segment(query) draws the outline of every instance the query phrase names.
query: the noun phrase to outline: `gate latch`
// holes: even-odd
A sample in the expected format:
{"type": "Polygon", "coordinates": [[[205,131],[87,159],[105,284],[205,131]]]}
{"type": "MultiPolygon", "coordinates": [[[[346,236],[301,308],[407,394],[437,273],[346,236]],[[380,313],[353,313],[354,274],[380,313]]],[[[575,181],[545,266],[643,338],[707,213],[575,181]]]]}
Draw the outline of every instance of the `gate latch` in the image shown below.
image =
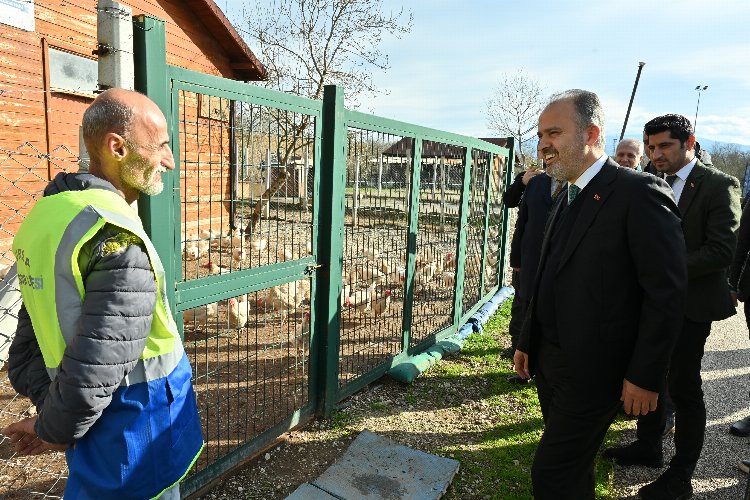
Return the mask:
{"type": "Polygon", "coordinates": [[[311,264],[306,267],[303,273],[307,276],[312,276],[316,270],[323,267],[323,264],[319,264],[315,263],[317,264],[311,264]]]}

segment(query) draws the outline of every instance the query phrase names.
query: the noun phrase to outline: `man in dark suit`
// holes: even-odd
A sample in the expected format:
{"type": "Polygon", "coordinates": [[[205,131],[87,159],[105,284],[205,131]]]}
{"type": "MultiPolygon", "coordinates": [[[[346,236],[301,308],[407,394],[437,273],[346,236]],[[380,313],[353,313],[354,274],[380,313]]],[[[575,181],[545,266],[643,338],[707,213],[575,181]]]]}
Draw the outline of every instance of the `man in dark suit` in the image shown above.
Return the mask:
{"type": "Polygon", "coordinates": [[[569,183],[567,195],[559,197],[552,210],[543,243],[535,289],[514,360],[517,373],[528,378],[534,373],[545,426],[532,466],[533,493],[536,499],[594,499],[594,457],[621,402],[628,413],[638,415],[653,411],[666,376],[667,362],[677,338],[684,309],[687,278],[685,250],[676,205],[667,184],[659,178],[618,166],[604,154],[604,117],[597,94],[581,90],[570,90],[554,96],[539,118],[538,134],[548,173],[569,183]]]}
{"type": "MultiPolygon", "coordinates": [[[[741,218],[736,249],[730,269],[729,282],[732,298],[736,308],[738,300],[744,303],[744,309],[747,326],[750,333],[750,204],[745,203],[741,218]]],[[[742,437],[750,437],[750,415],[732,424],[729,429],[730,434],[742,437]]]]}
{"type": "MultiPolygon", "coordinates": [[[[510,262],[514,272],[518,272],[519,278],[514,285],[515,293],[509,326],[512,344],[512,354],[516,350],[526,312],[533,287],[540,255],[546,221],[554,199],[561,193],[565,183],[557,180],[544,173],[530,179],[521,202],[515,228],[511,242],[510,262]]],[[[508,378],[509,382],[523,384],[528,380],[517,375],[508,378]]]]}
{"type": "MultiPolygon", "coordinates": [[[[641,499],[683,499],[692,496],[691,479],[702,449],[706,423],[706,412],[701,383],[700,368],[706,340],[710,332],[712,322],[735,315],[727,280],[727,270],[732,261],[740,215],[740,190],[738,180],[715,169],[706,167],[695,156],[695,138],[690,121],[685,116],[670,114],[655,118],[647,123],[644,128],[654,168],[663,175],[672,188],[679,207],[687,253],[688,282],[686,308],[679,339],[670,361],[667,387],[675,408],[675,454],[668,469],[654,482],[640,489],[641,499]]],[[[662,464],[663,405],[659,404],[656,412],[638,419],[638,440],[627,446],[605,450],[605,454],[622,465],[645,465],[659,468],[662,464]]]]}

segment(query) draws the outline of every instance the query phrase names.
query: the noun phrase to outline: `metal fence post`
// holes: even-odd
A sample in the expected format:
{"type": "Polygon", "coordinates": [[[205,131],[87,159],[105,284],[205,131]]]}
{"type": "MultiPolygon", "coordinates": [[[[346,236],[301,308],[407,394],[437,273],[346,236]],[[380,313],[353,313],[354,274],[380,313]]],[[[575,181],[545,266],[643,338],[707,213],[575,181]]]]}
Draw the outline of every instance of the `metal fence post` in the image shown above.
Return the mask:
{"type": "Polygon", "coordinates": [[[405,282],[406,286],[404,295],[403,318],[403,328],[402,351],[407,352],[410,346],[414,292],[416,261],[418,221],[419,213],[419,203],[422,150],[422,138],[417,138],[414,142],[414,150],[411,158],[412,166],[410,183],[412,190],[408,193],[409,199],[409,222],[407,242],[407,258],[405,274],[405,282]]]}
{"type": "MultiPolygon", "coordinates": [[[[167,75],[165,22],[152,16],[140,15],[134,18],[133,42],[135,70],[135,88],[153,100],[165,115],[169,128],[169,134],[173,145],[178,144],[177,131],[173,129],[171,117],[171,95],[170,82],[167,75]]],[[[167,297],[172,314],[176,316],[175,299],[175,249],[179,247],[179,236],[175,230],[174,203],[175,193],[179,193],[179,164],[175,170],[162,173],[164,188],[161,194],[154,196],[141,196],[138,202],[139,214],[146,232],[151,239],[163,263],[167,288],[167,297]]]]}
{"type": "MultiPolygon", "coordinates": [[[[501,287],[504,284],[503,279],[505,274],[507,249],[508,245],[509,219],[509,208],[502,202],[502,229],[499,242],[500,250],[498,262],[499,283],[501,287]]],[[[513,182],[513,173],[515,158],[514,139],[510,137],[506,146],[508,149],[508,159],[502,189],[499,189],[498,197],[500,197],[505,188],[513,182]]]]}
{"type": "Polygon", "coordinates": [[[325,87],[323,101],[320,188],[317,211],[318,223],[318,262],[323,265],[316,288],[316,326],[318,341],[319,376],[316,403],[318,411],[329,416],[337,402],[338,389],[340,336],[341,315],[339,298],[342,290],[342,276],[344,233],[344,216],[347,131],[345,121],[344,97],[342,88],[331,85],[325,87]]]}
{"type": "Polygon", "coordinates": [[[495,155],[488,153],[486,157],[488,162],[486,167],[485,184],[484,219],[482,229],[482,248],[480,272],[480,296],[485,295],[485,279],[487,267],[487,255],[488,231],[491,212],[491,187],[493,159],[495,155]]]}
{"type": "Polygon", "coordinates": [[[464,163],[465,167],[462,188],[458,241],[456,253],[456,287],[454,307],[454,326],[458,329],[460,320],[462,316],[464,281],[465,277],[465,266],[467,239],[467,225],[469,209],[469,200],[471,189],[472,151],[471,147],[467,147],[464,163]]]}

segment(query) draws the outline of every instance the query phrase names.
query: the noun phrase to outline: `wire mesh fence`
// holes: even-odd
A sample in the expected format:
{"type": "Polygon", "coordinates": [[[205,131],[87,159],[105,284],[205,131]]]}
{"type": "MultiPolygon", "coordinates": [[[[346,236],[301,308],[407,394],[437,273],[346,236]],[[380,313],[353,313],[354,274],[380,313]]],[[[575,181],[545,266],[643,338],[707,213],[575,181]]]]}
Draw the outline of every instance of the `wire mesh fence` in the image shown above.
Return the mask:
{"type": "MultiPolygon", "coordinates": [[[[333,175],[337,167],[321,172],[321,105],[301,106],[254,99],[250,86],[246,97],[173,84],[175,107],[169,117],[175,134],[173,142],[178,165],[173,182],[173,213],[169,216],[170,246],[160,249],[164,260],[172,262],[176,317],[190,362],[207,447],[188,478],[196,479],[186,490],[194,491],[283,432],[310,417],[321,402],[322,379],[334,372],[333,398],[340,399],[374,374],[381,374],[393,359],[449,330],[488,293],[503,282],[499,277],[505,211],[499,201],[508,158],[498,153],[453,141],[425,139],[408,129],[399,131],[354,124],[345,125],[344,187],[342,192],[321,193],[321,175],[333,175]],[[324,304],[316,303],[317,269],[322,263],[329,279],[342,282],[336,306],[340,329],[315,333],[315,319],[324,304]],[[341,227],[319,227],[320,196],[329,196],[344,206],[341,227]],[[341,230],[342,262],[319,262],[320,242],[341,230]],[[323,336],[337,337],[338,355],[329,363],[316,351],[323,336]]],[[[12,151],[0,149],[0,248],[9,248],[15,231],[52,175],[77,169],[77,158],[63,147],[48,156],[30,142],[12,151]]],[[[67,470],[61,454],[21,459],[6,442],[0,449],[0,498],[61,498],[67,470]]],[[[11,389],[5,370],[0,372],[0,426],[34,413],[34,407],[11,389]]],[[[1,307],[0,325],[15,318],[20,299],[16,289],[15,299],[1,307]]],[[[0,365],[6,360],[11,334],[0,334],[0,365]]],[[[0,265],[13,261],[0,252],[0,265]]]]}
{"type": "MultiPolygon", "coordinates": [[[[58,172],[78,171],[78,157],[66,146],[57,146],[48,154],[33,142],[27,142],[11,149],[0,146],[0,275],[4,279],[0,285],[0,428],[18,420],[35,415],[36,409],[27,398],[17,395],[8,378],[7,365],[8,353],[16,327],[21,300],[17,280],[11,267],[14,262],[10,247],[16,230],[37,199],[41,197],[45,186],[58,172]]],[[[28,457],[17,456],[5,436],[0,436],[0,498],[16,499],[35,498],[61,498],[67,476],[67,468],[62,454],[50,454],[28,457]]]]}
{"type": "Polygon", "coordinates": [[[402,350],[403,307],[409,207],[409,181],[411,177],[411,158],[394,152],[394,148],[403,142],[414,143],[408,138],[356,128],[349,128],[347,145],[343,258],[342,279],[339,378],[340,387],[370,371],[402,350]]]}
{"type": "MultiPolygon", "coordinates": [[[[314,132],[315,118],[306,114],[179,89],[180,233],[181,256],[177,284],[195,282],[208,294],[210,284],[229,280],[238,272],[257,269],[269,270],[312,254],[312,205],[307,195],[315,149],[314,132]]],[[[224,298],[183,310],[185,346],[194,370],[194,383],[207,446],[193,472],[201,470],[308,404],[311,302],[311,279],[288,280],[257,290],[266,277],[256,274],[254,280],[244,280],[237,285],[243,293],[217,292],[224,298]]]]}

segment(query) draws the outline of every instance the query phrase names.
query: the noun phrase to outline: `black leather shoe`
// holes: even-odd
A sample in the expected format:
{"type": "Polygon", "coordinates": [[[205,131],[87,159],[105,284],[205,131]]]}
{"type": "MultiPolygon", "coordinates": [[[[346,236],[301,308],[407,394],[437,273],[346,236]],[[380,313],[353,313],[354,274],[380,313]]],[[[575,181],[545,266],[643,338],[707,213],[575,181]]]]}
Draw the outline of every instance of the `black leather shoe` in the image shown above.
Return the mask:
{"type": "Polygon", "coordinates": [[[669,412],[666,416],[666,420],[664,428],[661,436],[665,436],[674,431],[675,427],[675,416],[674,412],[669,412]]]}
{"type": "Polygon", "coordinates": [[[687,500],[693,496],[693,489],[690,481],[683,478],[668,469],[658,478],[653,482],[644,486],[639,489],[639,495],[642,500],[687,500]]]}
{"type": "Polygon", "coordinates": [[[529,383],[531,379],[526,379],[516,374],[510,376],[506,379],[508,383],[515,384],[524,385],[529,383]]]}
{"type": "Polygon", "coordinates": [[[619,465],[624,466],[640,465],[652,468],[661,468],[663,465],[663,454],[661,445],[656,449],[640,441],[636,441],[626,446],[606,448],[602,454],[605,458],[609,458],[619,465]]]}
{"type": "Polygon", "coordinates": [[[731,434],[742,437],[746,437],[750,436],[750,416],[736,422],[730,426],[729,431],[731,434]]]}
{"type": "Polygon", "coordinates": [[[750,474],[750,460],[742,460],[737,464],[737,468],[741,471],[746,474],[750,474]]]}

